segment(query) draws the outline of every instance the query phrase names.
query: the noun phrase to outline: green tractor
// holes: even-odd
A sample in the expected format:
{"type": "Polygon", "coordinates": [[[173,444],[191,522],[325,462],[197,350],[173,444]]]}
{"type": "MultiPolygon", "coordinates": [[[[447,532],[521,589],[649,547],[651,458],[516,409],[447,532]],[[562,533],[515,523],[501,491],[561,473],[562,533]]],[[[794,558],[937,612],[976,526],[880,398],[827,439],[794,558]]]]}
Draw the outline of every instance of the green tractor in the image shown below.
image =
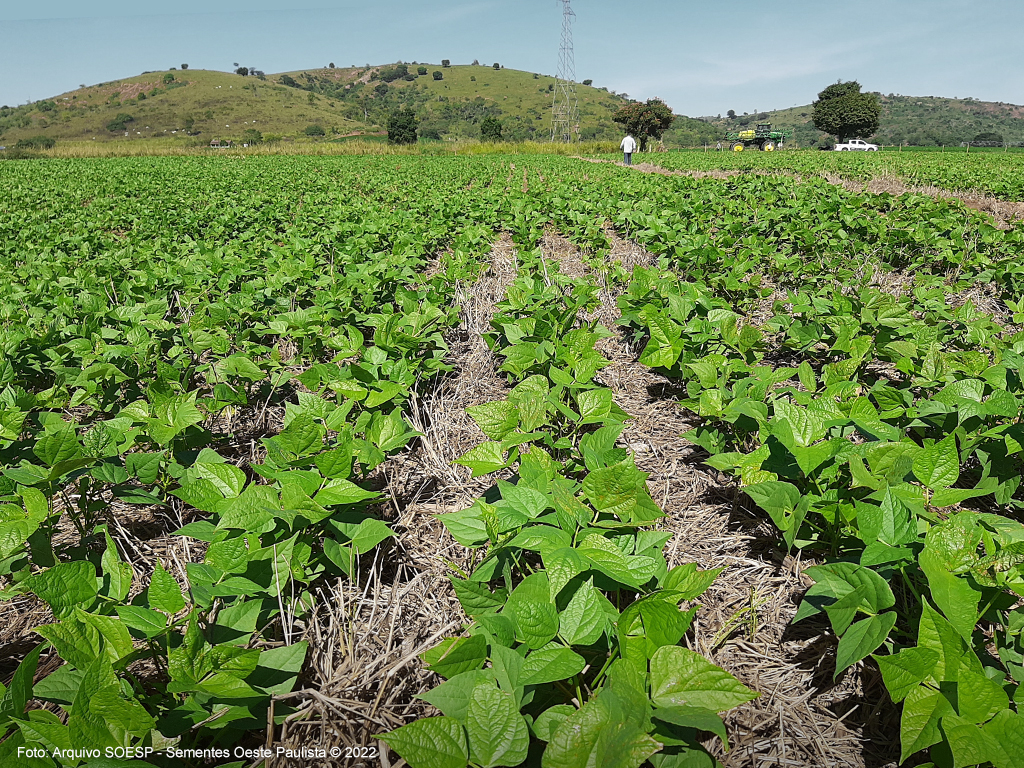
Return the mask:
{"type": "Polygon", "coordinates": [[[762,151],[770,152],[776,149],[781,149],[785,140],[792,137],[793,133],[791,130],[773,130],[771,124],[758,124],[754,130],[747,130],[727,133],[726,141],[731,142],[733,152],[739,152],[748,147],[756,147],[762,151]]]}

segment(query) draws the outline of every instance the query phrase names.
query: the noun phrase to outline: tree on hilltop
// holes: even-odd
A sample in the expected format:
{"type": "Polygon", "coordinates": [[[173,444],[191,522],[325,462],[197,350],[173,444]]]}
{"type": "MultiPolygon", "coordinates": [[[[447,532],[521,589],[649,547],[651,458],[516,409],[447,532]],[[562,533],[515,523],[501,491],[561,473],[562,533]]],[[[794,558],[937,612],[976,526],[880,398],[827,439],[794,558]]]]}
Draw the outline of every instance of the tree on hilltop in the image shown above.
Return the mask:
{"type": "Polygon", "coordinates": [[[187,70],[189,66],[187,63],[184,63],[180,65],[180,68],[183,70],[187,70]]]}
{"type": "Polygon", "coordinates": [[[449,68],[451,64],[450,65],[450,60],[446,59],[445,59],[443,60],[442,60],[441,64],[443,68],[449,68]]]}
{"type": "Polygon", "coordinates": [[[844,82],[840,81],[827,87],[818,94],[818,98],[812,105],[812,122],[818,130],[836,137],[841,142],[853,137],[866,138],[874,134],[879,127],[881,109],[877,94],[869,93],[861,93],[861,85],[856,81],[844,82]]]}
{"type": "Polygon", "coordinates": [[[649,99],[646,103],[634,102],[626,105],[619,109],[613,117],[613,121],[624,126],[625,130],[639,142],[641,152],[646,151],[649,139],[659,140],[666,129],[670,128],[675,118],[671,110],[661,99],[649,99]]]}

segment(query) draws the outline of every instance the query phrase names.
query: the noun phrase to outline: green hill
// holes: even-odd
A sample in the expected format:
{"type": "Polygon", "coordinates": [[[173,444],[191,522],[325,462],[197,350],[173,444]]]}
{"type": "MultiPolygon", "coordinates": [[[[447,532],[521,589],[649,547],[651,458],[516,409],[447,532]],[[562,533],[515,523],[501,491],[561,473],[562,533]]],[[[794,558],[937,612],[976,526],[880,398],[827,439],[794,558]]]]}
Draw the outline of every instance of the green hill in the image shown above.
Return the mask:
{"type": "MultiPolygon", "coordinates": [[[[937,97],[919,97],[878,94],[882,109],[879,130],[871,140],[884,145],[948,146],[976,140],[982,134],[994,134],[1010,144],[1024,143],[1024,106],[995,102],[937,97]]],[[[757,114],[741,115],[734,119],[706,119],[721,132],[751,125],[757,122],[767,122],[794,130],[794,138],[799,146],[812,146],[827,137],[811,124],[811,105],[757,114]]]]}
{"type": "Polygon", "coordinates": [[[265,135],[300,133],[307,125],[316,124],[345,133],[360,129],[363,125],[347,119],[325,103],[310,103],[305,94],[274,82],[272,78],[262,79],[215,71],[181,70],[154,72],[84,88],[21,107],[0,109],[0,133],[7,144],[29,136],[41,135],[60,140],[103,140],[131,138],[174,137],[184,141],[242,137],[245,130],[254,128],[265,135]],[[129,116],[131,121],[119,120],[123,115],[129,116]]]}
{"type": "MultiPolygon", "coordinates": [[[[243,140],[247,131],[258,130],[265,138],[306,136],[310,125],[324,130],[324,141],[354,135],[379,135],[384,133],[389,113],[400,106],[414,109],[420,121],[420,136],[429,139],[479,139],[481,119],[490,115],[501,120],[504,137],[511,140],[547,139],[555,78],[518,70],[474,65],[444,67],[437,64],[400,63],[373,67],[315,69],[258,76],[200,70],[160,71],[86,87],[27,105],[0,108],[0,142],[13,146],[18,140],[41,136],[63,142],[82,142],[163,138],[173,144],[206,144],[215,139],[243,140]]],[[[627,100],[604,89],[580,84],[578,88],[582,140],[618,140],[622,130],[610,118],[627,100]]],[[[667,145],[692,145],[713,137],[716,130],[700,120],[679,116],[675,127],[665,137],[667,145]]]]}

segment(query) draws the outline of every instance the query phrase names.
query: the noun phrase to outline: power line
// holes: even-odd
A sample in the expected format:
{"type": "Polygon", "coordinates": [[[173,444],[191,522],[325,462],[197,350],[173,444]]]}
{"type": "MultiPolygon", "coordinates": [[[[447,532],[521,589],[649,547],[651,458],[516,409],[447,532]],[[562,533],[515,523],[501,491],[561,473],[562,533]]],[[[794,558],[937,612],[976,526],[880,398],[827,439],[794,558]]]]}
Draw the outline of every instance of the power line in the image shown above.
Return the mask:
{"type": "Polygon", "coordinates": [[[580,135],[578,100],[575,79],[574,48],[572,29],[573,20],[576,16],[570,5],[571,0],[558,0],[563,5],[562,31],[558,71],[554,91],[552,113],[552,141],[567,143],[579,141],[580,135]]]}

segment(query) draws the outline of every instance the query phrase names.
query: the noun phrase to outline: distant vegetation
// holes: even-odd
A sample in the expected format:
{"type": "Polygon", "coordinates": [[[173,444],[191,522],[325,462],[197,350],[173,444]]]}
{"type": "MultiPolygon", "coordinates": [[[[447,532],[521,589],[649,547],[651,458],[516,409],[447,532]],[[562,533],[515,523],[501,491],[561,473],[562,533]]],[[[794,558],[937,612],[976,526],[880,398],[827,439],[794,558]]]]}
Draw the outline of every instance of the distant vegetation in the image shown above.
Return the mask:
{"type": "MultiPolygon", "coordinates": [[[[183,63],[177,68],[89,86],[31,104],[0,107],[0,143],[10,146],[20,140],[42,135],[62,142],[146,140],[161,137],[176,145],[207,146],[212,138],[246,143],[246,131],[255,130],[287,140],[307,138],[306,126],[315,125],[336,136],[369,135],[384,138],[390,117],[396,110],[412,110],[416,117],[418,138],[429,140],[480,140],[499,123],[503,142],[546,141],[550,138],[550,114],[554,77],[504,68],[499,64],[454,65],[447,58],[438,64],[401,62],[375,67],[324,68],[268,76],[251,66],[235,65],[235,72],[193,70],[183,63]]],[[[877,98],[881,111],[873,140],[886,145],[947,146],[968,142],[995,145],[1024,143],[1024,106],[967,100],[860,93],[877,98]]],[[[811,105],[778,111],[741,114],[732,109],[723,117],[692,118],[677,114],[660,139],[667,148],[714,145],[730,130],[739,130],[762,120],[793,129],[795,146],[820,146],[827,136],[813,124],[811,105]]],[[[582,141],[619,141],[623,128],[612,120],[615,112],[636,101],[625,94],[598,87],[588,78],[578,85],[582,141]]],[[[671,104],[676,110],[686,112],[686,104],[671,104]]]]}
{"type": "Polygon", "coordinates": [[[835,136],[840,142],[850,138],[873,136],[878,131],[881,111],[877,94],[861,92],[861,85],[855,81],[837,83],[829,86],[818,94],[818,99],[812,106],[812,122],[819,131],[835,136]]]}
{"type": "MultiPolygon", "coordinates": [[[[878,129],[869,137],[876,143],[890,146],[902,144],[923,147],[958,146],[962,143],[988,142],[995,141],[1013,146],[1024,144],[1024,106],[995,102],[984,102],[969,98],[919,97],[874,93],[879,103],[880,111],[878,129]]],[[[806,105],[783,110],[738,115],[735,110],[729,110],[725,117],[702,119],[719,130],[736,130],[761,122],[771,122],[780,127],[794,129],[794,142],[800,146],[816,146],[829,141],[828,136],[812,124],[813,105],[806,105]]]]}

